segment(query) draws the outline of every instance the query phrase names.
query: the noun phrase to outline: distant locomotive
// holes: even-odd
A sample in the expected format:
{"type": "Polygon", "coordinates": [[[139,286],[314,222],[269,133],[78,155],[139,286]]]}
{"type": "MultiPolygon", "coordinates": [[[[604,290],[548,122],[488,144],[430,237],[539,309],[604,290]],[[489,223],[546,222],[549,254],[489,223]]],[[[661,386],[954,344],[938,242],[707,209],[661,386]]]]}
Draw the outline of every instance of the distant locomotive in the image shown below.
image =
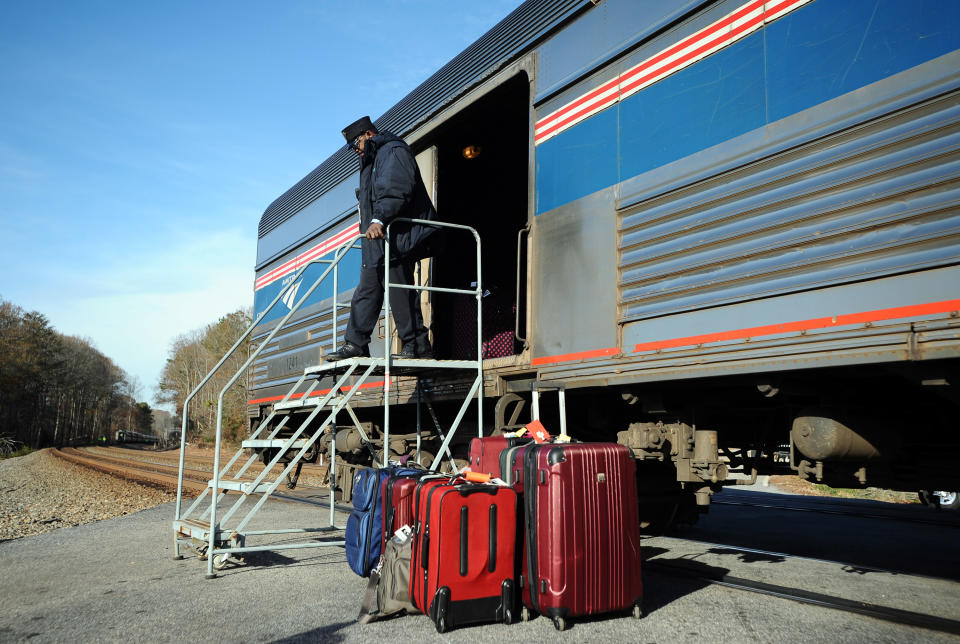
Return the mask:
{"type": "Polygon", "coordinates": [[[128,443],[141,443],[156,444],[160,442],[160,438],[154,435],[146,434],[129,430],[117,430],[115,433],[115,443],[119,444],[128,443]]]}
{"type": "MultiPolygon", "coordinates": [[[[510,334],[508,354],[484,360],[488,433],[517,422],[533,381],[566,385],[573,437],[620,440],[642,461],[643,492],[673,513],[704,506],[734,470],[756,476],[783,442],[790,467],[805,478],[845,487],[870,485],[918,491],[960,488],[960,316],[960,3],[930,0],[907,3],[842,0],[634,2],[630,0],[528,0],[375,122],[410,142],[443,220],[475,226],[482,240],[485,339],[510,334]]],[[[357,156],[341,148],[270,205],[260,220],[254,291],[255,313],[260,314],[305,262],[328,254],[356,231],[357,156]]],[[[253,365],[248,410],[253,423],[263,419],[301,373],[342,340],[349,291],[357,276],[359,253],[342,261],[338,298],[329,284],[320,288],[253,365]]],[[[457,297],[434,293],[423,304],[439,357],[461,357],[463,312],[457,297]]],[[[464,288],[473,278],[472,245],[450,236],[445,250],[421,267],[432,285],[464,288]]],[[[390,417],[413,426],[416,395],[429,396],[441,418],[461,381],[438,376],[416,388],[416,378],[398,378],[392,390],[404,406],[390,417]]],[[[357,406],[371,436],[377,438],[382,390],[371,383],[357,406]]],[[[342,430],[346,459],[358,465],[371,460],[358,435],[342,430]]],[[[254,333],[262,339],[294,299],[286,296],[254,333]]],[[[393,431],[388,451],[398,455],[412,451],[414,437],[393,431]]]]}

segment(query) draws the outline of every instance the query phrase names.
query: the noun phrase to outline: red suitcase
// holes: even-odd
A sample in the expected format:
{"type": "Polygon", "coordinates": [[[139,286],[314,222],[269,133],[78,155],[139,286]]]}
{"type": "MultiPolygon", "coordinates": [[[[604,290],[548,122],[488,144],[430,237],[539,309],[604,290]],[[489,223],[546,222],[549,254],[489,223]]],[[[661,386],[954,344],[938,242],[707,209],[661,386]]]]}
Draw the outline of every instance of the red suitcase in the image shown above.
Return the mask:
{"type": "Polygon", "coordinates": [[[416,484],[413,496],[413,538],[409,586],[409,595],[413,604],[419,609],[423,611],[420,599],[423,594],[423,584],[424,580],[423,571],[418,563],[422,558],[420,551],[420,546],[422,542],[421,536],[426,530],[428,498],[432,489],[445,486],[451,486],[464,480],[447,476],[424,476],[416,484]]]}
{"type": "Polygon", "coordinates": [[[642,615],[642,590],[639,524],[634,460],[626,446],[610,443],[536,444],[524,452],[524,509],[526,532],[526,553],[521,584],[525,608],[552,617],[557,630],[563,630],[569,617],[632,609],[635,618],[642,615]]]}
{"type": "Polygon", "coordinates": [[[419,518],[411,565],[411,578],[421,578],[411,592],[412,602],[434,621],[437,631],[442,633],[453,627],[466,624],[500,621],[510,624],[515,610],[515,581],[517,566],[517,495],[512,487],[458,482],[452,485],[421,486],[417,510],[419,518]]]}
{"type": "Polygon", "coordinates": [[[468,458],[468,463],[471,471],[489,474],[494,478],[502,478],[501,465],[501,453],[505,450],[516,445],[529,442],[531,438],[500,435],[472,439],[469,445],[468,458]]]}
{"type": "Polygon", "coordinates": [[[501,476],[502,480],[513,487],[519,494],[523,494],[523,457],[527,449],[532,444],[523,444],[521,445],[515,445],[504,450],[501,454],[500,460],[501,476]]]}
{"type": "Polygon", "coordinates": [[[417,484],[422,477],[433,473],[426,471],[413,474],[390,477],[384,480],[381,492],[381,498],[383,502],[383,533],[381,541],[381,552],[385,552],[386,541],[399,529],[405,525],[413,526],[414,522],[413,502],[414,494],[417,484]]]}

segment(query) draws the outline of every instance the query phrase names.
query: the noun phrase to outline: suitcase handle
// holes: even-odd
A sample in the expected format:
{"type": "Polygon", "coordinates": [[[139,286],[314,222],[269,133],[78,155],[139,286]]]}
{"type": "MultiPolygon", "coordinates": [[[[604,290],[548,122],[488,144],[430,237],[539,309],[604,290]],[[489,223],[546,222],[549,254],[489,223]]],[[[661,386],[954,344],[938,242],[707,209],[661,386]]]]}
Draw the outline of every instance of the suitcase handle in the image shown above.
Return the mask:
{"type": "Polygon", "coordinates": [[[539,398],[540,392],[554,390],[558,392],[560,416],[560,429],[559,442],[569,442],[569,437],[567,433],[566,420],[565,391],[565,385],[562,383],[553,383],[547,384],[536,381],[530,383],[532,399],[532,420],[540,420],[539,398]]]}
{"type": "Polygon", "coordinates": [[[460,486],[457,488],[461,496],[465,497],[471,494],[478,493],[486,493],[491,495],[495,495],[499,489],[498,486],[492,485],[469,485],[467,486],[460,486]]]}

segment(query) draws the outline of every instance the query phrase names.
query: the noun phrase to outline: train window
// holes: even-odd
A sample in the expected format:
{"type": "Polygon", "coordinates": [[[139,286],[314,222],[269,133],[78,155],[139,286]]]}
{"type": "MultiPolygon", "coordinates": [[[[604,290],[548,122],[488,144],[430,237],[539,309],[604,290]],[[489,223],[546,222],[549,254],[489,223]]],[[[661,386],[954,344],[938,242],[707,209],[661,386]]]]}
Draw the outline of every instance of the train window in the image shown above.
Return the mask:
{"type": "MultiPolygon", "coordinates": [[[[441,219],[475,227],[481,236],[484,301],[484,358],[514,355],[523,349],[514,337],[517,266],[517,234],[527,224],[528,208],[529,86],[526,75],[521,74],[505,82],[441,127],[434,142],[437,147],[437,207],[441,219]]],[[[476,355],[476,306],[470,296],[434,294],[432,323],[435,348],[440,357],[471,359],[476,355]]],[[[467,287],[476,280],[473,240],[450,234],[444,252],[435,257],[431,268],[434,285],[452,287],[467,287]]],[[[521,289],[525,290],[526,266],[521,266],[521,289]]],[[[522,298],[519,306],[522,314],[526,308],[522,298]]]]}

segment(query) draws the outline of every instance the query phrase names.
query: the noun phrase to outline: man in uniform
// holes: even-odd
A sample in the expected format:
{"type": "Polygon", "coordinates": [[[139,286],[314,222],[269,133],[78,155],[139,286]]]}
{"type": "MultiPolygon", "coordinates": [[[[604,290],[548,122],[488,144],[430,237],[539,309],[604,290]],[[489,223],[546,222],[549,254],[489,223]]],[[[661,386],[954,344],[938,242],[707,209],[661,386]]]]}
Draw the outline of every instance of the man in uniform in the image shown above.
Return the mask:
{"type": "MultiPolygon", "coordinates": [[[[386,226],[397,217],[433,220],[436,214],[411,150],[403,140],[388,132],[380,133],[366,115],[341,131],[348,144],[360,157],[361,166],[358,195],[362,243],[362,264],[359,281],[353,293],[350,316],[344,343],[338,350],[325,356],[327,362],[369,355],[369,343],[383,303],[384,283],[384,247],[386,226]]],[[[391,288],[390,307],[403,347],[400,358],[433,358],[427,330],[424,326],[417,291],[409,289],[391,288]]],[[[412,285],[416,259],[425,257],[429,239],[436,228],[400,222],[391,227],[391,250],[390,283],[412,285]]]]}

